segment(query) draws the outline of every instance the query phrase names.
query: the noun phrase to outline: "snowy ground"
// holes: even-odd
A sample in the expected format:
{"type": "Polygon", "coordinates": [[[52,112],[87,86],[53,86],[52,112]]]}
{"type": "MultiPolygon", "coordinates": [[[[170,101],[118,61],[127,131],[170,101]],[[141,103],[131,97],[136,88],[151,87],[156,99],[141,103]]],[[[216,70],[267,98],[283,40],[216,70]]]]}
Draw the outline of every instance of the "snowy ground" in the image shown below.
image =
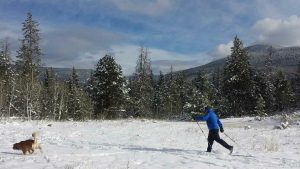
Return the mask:
{"type": "MultiPolygon", "coordinates": [[[[222,120],[226,133],[239,143],[238,145],[234,143],[222,133],[221,136],[225,141],[235,146],[234,151],[232,155],[228,155],[228,151],[215,142],[212,153],[205,153],[207,144],[206,139],[201,132],[195,122],[172,122],[148,120],[127,120],[105,121],[73,122],[57,122],[35,121],[28,122],[16,121],[0,121],[0,168],[14,169],[18,168],[27,169],[58,168],[73,169],[92,169],[96,168],[103,169],[180,169],[219,168],[252,168],[300,168],[300,125],[295,124],[284,130],[276,130],[272,128],[279,122],[272,117],[262,121],[256,121],[249,117],[247,118],[224,119],[222,120]],[[39,141],[41,142],[43,149],[43,154],[38,151],[31,155],[22,155],[21,151],[13,150],[12,147],[13,143],[30,138],[32,131],[40,131],[39,141]],[[250,125],[251,129],[245,130],[244,125],[250,125]],[[52,124],[51,128],[47,124],[52,124]]],[[[200,125],[207,135],[206,125],[202,122],[200,125]]]]}

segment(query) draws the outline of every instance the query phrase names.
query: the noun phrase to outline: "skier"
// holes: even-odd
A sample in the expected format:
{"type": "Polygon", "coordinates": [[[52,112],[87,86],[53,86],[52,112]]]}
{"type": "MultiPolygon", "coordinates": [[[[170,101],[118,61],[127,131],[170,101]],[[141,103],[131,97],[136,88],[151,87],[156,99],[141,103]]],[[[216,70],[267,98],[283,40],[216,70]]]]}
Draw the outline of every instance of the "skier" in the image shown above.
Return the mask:
{"type": "Polygon", "coordinates": [[[213,143],[215,141],[217,142],[226,148],[230,151],[230,155],[233,151],[233,146],[227,144],[224,140],[220,138],[219,134],[219,130],[223,133],[224,131],[223,126],[222,124],[213,110],[208,106],[206,106],[205,109],[205,115],[201,116],[194,114],[192,114],[193,119],[196,121],[206,121],[209,130],[208,139],[208,143],[207,152],[211,152],[213,143]]]}

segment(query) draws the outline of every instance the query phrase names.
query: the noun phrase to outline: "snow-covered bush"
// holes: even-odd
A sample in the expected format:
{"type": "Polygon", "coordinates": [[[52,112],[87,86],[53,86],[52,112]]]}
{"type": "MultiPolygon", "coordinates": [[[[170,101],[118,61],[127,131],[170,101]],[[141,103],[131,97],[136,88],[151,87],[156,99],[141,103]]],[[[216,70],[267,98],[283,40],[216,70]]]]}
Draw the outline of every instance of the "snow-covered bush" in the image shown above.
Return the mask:
{"type": "Polygon", "coordinates": [[[251,129],[251,126],[247,125],[248,126],[244,126],[245,131],[246,130],[251,129]]]}
{"type": "Polygon", "coordinates": [[[275,136],[263,135],[256,135],[256,133],[253,137],[252,142],[253,140],[252,144],[251,149],[255,151],[273,152],[277,152],[279,149],[279,145],[278,138],[274,137],[275,136]]]}
{"type": "Polygon", "coordinates": [[[272,137],[270,138],[266,138],[264,145],[264,150],[268,152],[274,151],[278,151],[279,149],[279,144],[277,140],[278,139],[276,139],[272,137]]]}
{"type": "Polygon", "coordinates": [[[254,120],[259,121],[261,121],[265,119],[265,117],[257,116],[254,118],[254,120]]]}

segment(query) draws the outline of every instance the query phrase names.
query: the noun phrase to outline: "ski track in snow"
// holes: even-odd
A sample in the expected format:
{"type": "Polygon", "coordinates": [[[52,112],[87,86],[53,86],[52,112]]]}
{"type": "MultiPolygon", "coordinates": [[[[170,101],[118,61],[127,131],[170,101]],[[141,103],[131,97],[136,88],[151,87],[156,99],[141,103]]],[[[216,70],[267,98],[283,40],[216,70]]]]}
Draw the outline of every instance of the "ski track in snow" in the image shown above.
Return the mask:
{"type": "MultiPolygon", "coordinates": [[[[274,130],[273,127],[278,122],[269,118],[262,121],[254,121],[253,118],[247,117],[246,118],[224,119],[222,120],[224,127],[226,133],[238,142],[238,146],[223,134],[219,135],[228,143],[234,145],[234,151],[232,155],[229,155],[227,150],[215,142],[213,146],[213,152],[209,153],[205,152],[207,144],[206,137],[201,132],[195,122],[174,122],[147,120],[126,120],[104,121],[74,122],[25,121],[0,121],[0,169],[49,169],[53,168],[74,169],[92,169],[96,168],[103,169],[169,169],[223,168],[228,168],[232,169],[239,168],[247,169],[260,168],[300,168],[300,134],[300,125],[293,125],[289,128],[285,130],[274,130]],[[34,154],[24,156],[20,151],[12,150],[12,145],[17,142],[24,140],[29,139],[33,131],[40,131],[39,141],[42,145],[43,150],[42,154],[38,149],[34,154]],[[245,130],[244,125],[250,125],[251,129],[245,130]],[[46,126],[52,123],[52,127],[46,126]]],[[[206,124],[201,122],[201,126],[207,135],[206,124]]]]}

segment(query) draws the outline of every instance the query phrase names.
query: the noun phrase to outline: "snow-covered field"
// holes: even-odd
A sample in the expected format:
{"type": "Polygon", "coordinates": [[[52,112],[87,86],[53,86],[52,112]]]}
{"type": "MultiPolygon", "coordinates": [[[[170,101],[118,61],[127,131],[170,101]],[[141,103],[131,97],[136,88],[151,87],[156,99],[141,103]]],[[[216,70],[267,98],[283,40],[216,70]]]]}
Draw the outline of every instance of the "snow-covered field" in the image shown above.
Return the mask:
{"type": "MultiPolygon", "coordinates": [[[[260,168],[300,168],[300,125],[295,124],[284,130],[276,130],[272,128],[279,122],[273,118],[269,118],[261,121],[256,121],[251,118],[245,118],[223,119],[222,121],[225,129],[225,133],[236,141],[238,145],[233,142],[223,134],[220,134],[222,138],[230,144],[234,145],[234,151],[232,155],[228,155],[228,151],[217,143],[214,143],[212,154],[205,152],[207,144],[206,139],[195,122],[173,122],[150,120],[127,120],[105,121],[73,122],[58,122],[36,121],[27,122],[17,121],[0,121],[0,168],[14,169],[18,168],[27,169],[58,168],[73,169],[92,169],[96,168],[103,169],[175,169],[224,168],[260,168]],[[12,149],[12,145],[17,142],[30,138],[33,131],[40,131],[39,140],[43,148],[43,153],[37,151],[33,154],[24,156],[20,151],[12,149]],[[247,125],[252,127],[249,129],[243,129],[247,125]],[[51,128],[48,124],[52,124],[51,128]]],[[[207,131],[205,123],[199,123],[206,135],[207,131]]]]}

